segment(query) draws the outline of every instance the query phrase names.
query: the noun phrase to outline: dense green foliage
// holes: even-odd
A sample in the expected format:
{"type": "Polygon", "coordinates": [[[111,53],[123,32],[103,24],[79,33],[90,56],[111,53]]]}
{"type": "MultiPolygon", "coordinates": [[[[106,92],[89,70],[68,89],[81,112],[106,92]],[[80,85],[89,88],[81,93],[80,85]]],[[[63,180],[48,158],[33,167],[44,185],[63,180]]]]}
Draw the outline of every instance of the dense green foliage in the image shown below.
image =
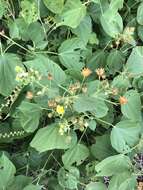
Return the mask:
{"type": "Polygon", "coordinates": [[[143,165],[139,164],[136,159],[143,151],[143,52],[143,0],[0,0],[0,126],[0,190],[83,190],[137,190],[138,181],[137,177],[143,175],[143,165]],[[105,177],[110,179],[108,187],[105,183],[105,177]]]}

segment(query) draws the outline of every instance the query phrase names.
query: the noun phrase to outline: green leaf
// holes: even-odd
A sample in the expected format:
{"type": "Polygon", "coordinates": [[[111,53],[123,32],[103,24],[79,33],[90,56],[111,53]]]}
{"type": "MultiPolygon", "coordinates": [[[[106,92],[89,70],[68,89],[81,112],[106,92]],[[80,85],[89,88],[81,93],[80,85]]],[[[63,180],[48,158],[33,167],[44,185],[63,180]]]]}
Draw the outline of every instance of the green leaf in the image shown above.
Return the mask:
{"type": "Polygon", "coordinates": [[[143,72],[143,60],[142,62],[143,56],[143,46],[138,46],[134,48],[133,48],[132,52],[128,59],[126,66],[127,66],[128,72],[129,72],[134,75],[141,75],[143,72]]]}
{"type": "Polygon", "coordinates": [[[94,44],[98,45],[99,43],[99,39],[98,41],[97,34],[93,32],[90,34],[89,41],[89,43],[93,45],[94,44]]]}
{"type": "Polygon", "coordinates": [[[96,4],[91,4],[91,6],[87,8],[91,8],[89,9],[92,19],[93,17],[93,21],[96,23],[99,23],[100,18],[103,13],[109,8],[109,1],[107,0],[90,0],[96,4]]]}
{"type": "Polygon", "coordinates": [[[111,156],[105,159],[95,166],[95,169],[97,173],[96,177],[97,176],[110,176],[125,172],[129,171],[131,169],[132,165],[131,161],[130,161],[129,157],[128,157],[123,154],[121,154],[117,155],[111,156]]]}
{"type": "Polygon", "coordinates": [[[75,146],[67,150],[63,156],[62,155],[62,160],[64,164],[65,167],[67,168],[73,164],[74,163],[76,163],[76,165],[80,165],[89,155],[89,151],[87,147],[85,145],[81,144],[76,144],[75,146]]]}
{"type": "Polygon", "coordinates": [[[96,117],[100,118],[105,116],[107,113],[108,112],[108,108],[105,103],[104,100],[102,100],[97,97],[96,97],[80,96],[78,97],[77,97],[73,105],[74,110],[80,113],[83,113],[88,111],[94,113],[96,117]]]}
{"type": "Polygon", "coordinates": [[[58,182],[58,180],[56,176],[50,176],[48,179],[48,188],[51,190],[63,190],[63,187],[60,186],[58,182]]]}
{"type": "Polygon", "coordinates": [[[25,41],[28,41],[29,39],[29,33],[27,32],[28,30],[28,25],[25,20],[21,17],[22,18],[19,18],[15,19],[14,23],[11,25],[9,29],[10,29],[10,35],[12,38],[16,38],[16,36],[25,41]]]}
{"type": "Polygon", "coordinates": [[[50,13],[51,15],[50,11],[49,11],[44,3],[44,1],[43,0],[39,2],[39,10],[41,18],[49,16],[50,13]]]}
{"type": "Polygon", "coordinates": [[[20,175],[16,176],[14,181],[13,184],[11,184],[8,188],[11,190],[23,190],[24,187],[28,185],[28,184],[32,182],[32,178],[30,177],[28,177],[23,175],[20,175]]]}
{"type": "Polygon", "coordinates": [[[42,152],[49,150],[56,149],[66,149],[72,146],[76,143],[76,137],[75,133],[70,135],[72,136],[70,137],[66,135],[60,135],[59,131],[59,127],[57,123],[50,125],[39,130],[33,139],[31,143],[30,142],[31,147],[35,148],[37,151],[42,152]]]}
{"type": "Polygon", "coordinates": [[[106,190],[107,189],[105,185],[103,183],[97,182],[92,182],[87,185],[85,190],[106,190]]]}
{"type": "Polygon", "coordinates": [[[20,39],[19,27],[18,26],[16,22],[14,21],[9,21],[8,25],[9,27],[9,33],[11,38],[14,39],[20,39]]]}
{"type": "Polygon", "coordinates": [[[137,13],[137,22],[141,25],[143,25],[143,3],[141,3],[138,8],[137,13]]]}
{"type": "Polygon", "coordinates": [[[22,16],[24,18],[25,22],[29,24],[38,20],[39,17],[38,12],[38,7],[35,1],[23,0],[21,2],[21,7],[22,11],[21,9],[20,16],[22,16]]]}
{"type": "Polygon", "coordinates": [[[77,35],[78,38],[83,41],[84,44],[88,44],[87,43],[90,37],[92,30],[92,24],[90,16],[85,16],[84,19],[83,19],[78,27],[74,29],[72,29],[72,32],[77,35]]]}
{"type": "Polygon", "coordinates": [[[138,26],[137,31],[138,29],[138,34],[139,38],[143,41],[143,26],[139,25],[141,26],[138,26]]]}
{"type": "Polygon", "coordinates": [[[27,30],[27,34],[29,38],[29,40],[32,40],[35,46],[37,46],[39,42],[43,42],[45,35],[44,31],[40,23],[38,22],[33,22],[35,23],[31,23],[28,28],[27,30]]]}
{"type": "Polygon", "coordinates": [[[141,103],[140,96],[138,92],[134,90],[129,90],[131,91],[126,92],[124,96],[125,96],[128,102],[125,104],[121,105],[121,110],[123,114],[125,117],[134,121],[140,121],[142,120],[141,113],[141,103]]]}
{"type": "Polygon", "coordinates": [[[39,122],[41,111],[40,107],[37,104],[26,102],[23,101],[21,105],[19,106],[18,111],[19,109],[17,116],[23,129],[28,132],[32,132],[36,130],[39,124],[39,122]]]}
{"type": "Polygon", "coordinates": [[[15,68],[18,64],[20,67],[21,63],[21,62],[19,58],[14,54],[7,53],[3,55],[0,55],[0,94],[4,95],[5,96],[9,95],[15,87],[16,85],[16,80],[15,82],[16,75],[15,68]]]}
{"type": "Polygon", "coordinates": [[[97,124],[95,120],[92,120],[88,122],[89,128],[93,131],[95,131],[96,127],[97,124]]]}
{"type": "Polygon", "coordinates": [[[116,190],[114,189],[119,190],[123,190],[123,189],[125,190],[130,190],[128,189],[133,190],[134,190],[136,186],[136,178],[135,176],[131,176],[133,175],[129,172],[123,172],[125,173],[118,174],[112,177],[109,185],[109,190],[116,190]]]}
{"type": "Polygon", "coordinates": [[[5,13],[6,15],[7,9],[7,2],[5,0],[1,0],[0,3],[0,20],[5,13]]]}
{"type": "Polygon", "coordinates": [[[90,82],[86,83],[87,91],[88,92],[86,92],[88,96],[95,96],[93,95],[98,96],[99,95],[100,94],[102,97],[103,95],[102,90],[102,86],[100,81],[98,80],[94,80],[92,81],[88,81],[90,82]],[[98,95],[98,92],[97,89],[99,89],[100,90],[98,95]]]}
{"type": "Polygon", "coordinates": [[[65,81],[66,77],[65,73],[59,66],[59,65],[54,62],[47,57],[42,55],[38,55],[35,59],[25,62],[24,63],[29,69],[32,68],[35,70],[39,71],[42,75],[48,78],[48,74],[51,74],[53,79],[53,82],[57,84],[61,84],[65,81]]]}
{"type": "Polygon", "coordinates": [[[114,148],[119,152],[121,153],[130,152],[131,150],[130,148],[134,146],[139,141],[139,137],[141,129],[140,124],[136,122],[133,122],[129,120],[125,120],[120,122],[112,129],[111,134],[111,143],[114,148]]]}
{"type": "Polygon", "coordinates": [[[132,85],[130,85],[130,81],[128,77],[124,75],[119,75],[117,76],[113,79],[112,84],[111,82],[113,88],[117,88],[119,92],[120,95],[124,95],[122,94],[126,92],[125,91],[132,85]]]}
{"type": "Polygon", "coordinates": [[[131,176],[131,177],[127,179],[120,185],[119,190],[124,190],[122,189],[126,190],[130,190],[128,189],[132,190],[136,189],[137,185],[137,183],[136,176],[131,176]]]}
{"type": "Polygon", "coordinates": [[[66,25],[66,26],[70,26],[72,28],[76,28],[80,23],[85,16],[86,14],[86,9],[85,5],[82,4],[80,0],[67,0],[67,1],[62,12],[59,16],[59,20],[60,20],[57,24],[57,26],[66,25]]]}
{"type": "Polygon", "coordinates": [[[100,0],[92,0],[90,1],[98,4],[100,4],[100,0]]]}
{"type": "Polygon", "coordinates": [[[70,189],[72,190],[77,189],[77,187],[79,180],[80,174],[78,169],[74,167],[72,167],[68,170],[70,171],[67,171],[63,168],[60,169],[58,173],[58,180],[60,185],[64,188],[70,189]]]}
{"type": "Polygon", "coordinates": [[[0,158],[0,169],[1,167],[0,172],[0,189],[6,189],[9,184],[14,180],[14,176],[16,172],[16,169],[12,162],[8,159],[6,155],[5,156],[4,152],[0,158]]]}
{"type": "Polygon", "coordinates": [[[22,190],[41,190],[41,187],[38,185],[34,185],[32,184],[27,186],[22,190]]]}
{"type": "Polygon", "coordinates": [[[118,10],[123,8],[123,6],[124,0],[118,0],[114,1],[116,0],[111,0],[111,2],[109,8],[112,12],[113,13],[118,11],[118,10]]]}
{"type": "Polygon", "coordinates": [[[80,61],[81,55],[81,50],[85,48],[83,43],[80,39],[76,38],[72,38],[72,39],[65,40],[61,45],[58,51],[59,53],[59,58],[62,64],[68,69],[73,69],[79,71],[84,67],[84,63],[80,61]]]}
{"type": "Polygon", "coordinates": [[[97,160],[102,160],[114,154],[115,154],[115,152],[111,145],[110,139],[110,135],[106,134],[102,136],[97,136],[96,139],[96,143],[94,144],[92,144],[91,148],[91,152],[95,158],[99,159],[97,160]]]}
{"type": "Polygon", "coordinates": [[[124,0],[115,0],[117,1],[111,0],[109,5],[106,1],[102,1],[98,0],[98,2],[96,2],[96,0],[95,1],[95,3],[98,3],[100,7],[101,11],[101,14],[100,18],[101,24],[105,32],[110,36],[114,38],[120,33],[121,33],[123,29],[123,25],[122,18],[119,14],[118,11],[119,9],[123,8],[123,6],[124,0]],[[105,27],[109,26],[108,27],[108,28],[105,27]]]}
{"type": "Polygon", "coordinates": [[[110,11],[111,10],[107,10],[101,17],[101,24],[105,32],[110,36],[114,38],[118,35],[123,31],[123,24],[122,17],[118,14],[120,13],[117,13],[113,15],[110,11]]]}
{"type": "Polygon", "coordinates": [[[58,14],[62,12],[64,5],[64,0],[53,0],[55,1],[51,0],[43,0],[43,1],[47,8],[53,12],[54,13],[58,14]]]}
{"type": "Polygon", "coordinates": [[[99,50],[95,52],[89,60],[87,64],[87,68],[88,66],[91,70],[95,70],[102,67],[104,68],[106,64],[107,58],[107,53],[103,51],[99,50]]]}
{"type": "Polygon", "coordinates": [[[107,66],[109,73],[114,75],[115,73],[120,71],[122,68],[125,61],[125,58],[123,54],[118,50],[114,50],[112,51],[111,51],[107,59],[107,66]]]}

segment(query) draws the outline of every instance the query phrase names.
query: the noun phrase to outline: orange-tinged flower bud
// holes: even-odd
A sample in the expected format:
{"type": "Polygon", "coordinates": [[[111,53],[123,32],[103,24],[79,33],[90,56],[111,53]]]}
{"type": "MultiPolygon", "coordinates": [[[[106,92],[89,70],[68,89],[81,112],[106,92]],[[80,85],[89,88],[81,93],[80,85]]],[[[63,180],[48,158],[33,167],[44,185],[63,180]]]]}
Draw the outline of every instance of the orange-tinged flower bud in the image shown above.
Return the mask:
{"type": "Polygon", "coordinates": [[[90,75],[91,75],[92,71],[88,68],[84,68],[81,72],[82,75],[84,75],[82,76],[86,78],[87,77],[90,75]]]}
{"type": "Polygon", "coordinates": [[[128,101],[126,97],[122,96],[119,98],[120,105],[121,104],[122,105],[127,104],[128,101]]]}

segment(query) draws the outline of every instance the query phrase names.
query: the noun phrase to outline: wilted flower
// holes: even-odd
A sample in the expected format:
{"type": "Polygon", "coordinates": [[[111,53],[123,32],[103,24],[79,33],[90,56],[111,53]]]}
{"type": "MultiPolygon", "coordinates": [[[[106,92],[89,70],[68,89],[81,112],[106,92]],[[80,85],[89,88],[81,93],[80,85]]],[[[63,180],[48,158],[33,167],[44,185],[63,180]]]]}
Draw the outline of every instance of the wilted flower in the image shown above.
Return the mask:
{"type": "Polygon", "coordinates": [[[111,92],[113,95],[117,95],[118,93],[118,89],[117,88],[113,88],[111,92]]]}
{"type": "Polygon", "coordinates": [[[48,106],[51,108],[54,108],[58,105],[57,104],[55,100],[49,100],[48,102],[48,106]]]}
{"type": "Polygon", "coordinates": [[[55,100],[58,104],[59,103],[62,101],[62,97],[61,96],[57,96],[56,98],[55,96],[55,100]]]}
{"type": "Polygon", "coordinates": [[[86,93],[88,89],[87,90],[87,86],[83,86],[82,88],[82,92],[85,93],[86,93]]]}
{"type": "Polygon", "coordinates": [[[77,90],[80,89],[80,83],[78,82],[74,84],[71,84],[69,87],[69,91],[72,93],[76,93],[77,90]]]}
{"type": "Polygon", "coordinates": [[[28,73],[24,71],[22,72],[17,73],[16,77],[16,81],[19,82],[23,82],[24,79],[25,81],[28,77],[28,73]]]}
{"type": "Polygon", "coordinates": [[[139,182],[138,185],[138,189],[136,190],[142,190],[143,188],[143,182],[139,182]]]}
{"type": "Polygon", "coordinates": [[[130,43],[134,40],[133,37],[135,29],[134,27],[126,27],[121,37],[122,41],[126,43],[130,43]]]}
{"type": "Polygon", "coordinates": [[[53,117],[53,113],[48,113],[48,117],[51,118],[53,117]]]}
{"type": "Polygon", "coordinates": [[[60,135],[65,135],[63,134],[70,130],[67,120],[66,119],[63,123],[59,123],[59,131],[60,135]]]}
{"type": "Polygon", "coordinates": [[[52,74],[48,73],[48,80],[53,80],[53,78],[52,74]]]}
{"type": "Polygon", "coordinates": [[[96,68],[96,73],[99,77],[100,78],[105,79],[106,75],[105,77],[105,72],[104,68],[98,68],[97,70],[96,68]]]}
{"type": "Polygon", "coordinates": [[[29,84],[30,83],[34,82],[38,80],[41,80],[41,77],[39,72],[30,68],[28,72],[23,69],[25,68],[18,66],[16,66],[15,68],[16,74],[17,72],[16,77],[16,81],[21,83],[25,85],[29,84]]]}
{"type": "Polygon", "coordinates": [[[64,135],[64,131],[65,125],[64,124],[60,124],[59,127],[60,127],[59,131],[60,135],[64,135]]]}
{"type": "Polygon", "coordinates": [[[26,95],[26,98],[30,100],[33,99],[34,96],[32,92],[30,91],[28,91],[26,95]]]}
{"type": "Polygon", "coordinates": [[[0,35],[4,35],[5,33],[4,29],[0,31],[0,35]]]}

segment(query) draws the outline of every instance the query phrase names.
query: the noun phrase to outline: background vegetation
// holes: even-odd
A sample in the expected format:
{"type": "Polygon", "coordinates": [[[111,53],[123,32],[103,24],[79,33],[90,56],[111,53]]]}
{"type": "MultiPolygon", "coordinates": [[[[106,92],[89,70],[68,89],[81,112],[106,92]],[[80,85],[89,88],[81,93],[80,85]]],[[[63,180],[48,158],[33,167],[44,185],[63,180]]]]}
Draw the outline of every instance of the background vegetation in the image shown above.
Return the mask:
{"type": "Polygon", "coordinates": [[[143,134],[143,53],[143,0],[137,0],[20,0],[0,0],[0,97],[0,190],[80,190],[137,190],[141,190],[142,186],[143,166],[143,134]]]}

